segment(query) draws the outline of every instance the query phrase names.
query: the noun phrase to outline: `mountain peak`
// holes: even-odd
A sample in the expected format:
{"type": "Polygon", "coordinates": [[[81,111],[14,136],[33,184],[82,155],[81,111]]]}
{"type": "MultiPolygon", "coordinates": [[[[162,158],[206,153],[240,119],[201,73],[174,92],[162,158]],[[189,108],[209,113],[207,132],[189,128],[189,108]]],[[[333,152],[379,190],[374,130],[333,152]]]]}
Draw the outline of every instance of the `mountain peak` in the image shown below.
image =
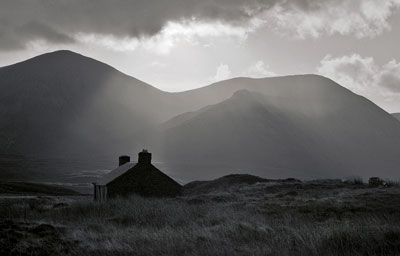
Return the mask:
{"type": "Polygon", "coordinates": [[[235,92],[234,91],[233,97],[248,97],[252,95],[252,91],[251,93],[250,91],[246,89],[242,89],[240,90],[239,90],[235,92]]]}
{"type": "Polygon", "coordinates": [[[259,103],[267,100],[266,95],[260,92],[243,89],[242,89],[235,92],[234,93],[231,98],[231,100],[233,100],[237,102],[237,103],[241,102],[243,103],[247,102],[247,104],[259,104],[259,103]]]}
{"type": "Polygon", "coordinates": [[[74,55],[83,56],[75,52],[70,50],[62,49],[63,50],[58,50],[51,52],[49,52],[42,55],[74,55]]]}
{"type": "Polygon", "coordinates": [[[91,61],[95,63],[101,63],[108,66],[108,65],[97,60],[80,54],[69,50],[58,50],[56,51],[50,52],[42,54],[27,60],[28,61],[32,60],[33,61],[37,60],[42,61],[56,61],[60,63],[60,62],[79,61],[91,61]]]}
{"type": "Polygon", "coordinates": [[[102,62],[97,60],[80,54],[69,50],[59,50],[57,51],[45,53],[23,61],[5,67],[3,68],[9,69],[18,68],[19,72],[25,72],[29,73],[36,72],[41,72],[50,73],[56,70],[60,70],[62,71],[66,68],[80,70],[94,69],[100,70],[100,69],[104,72],[113,70],[117,70],[116,69],[102,62]]]}

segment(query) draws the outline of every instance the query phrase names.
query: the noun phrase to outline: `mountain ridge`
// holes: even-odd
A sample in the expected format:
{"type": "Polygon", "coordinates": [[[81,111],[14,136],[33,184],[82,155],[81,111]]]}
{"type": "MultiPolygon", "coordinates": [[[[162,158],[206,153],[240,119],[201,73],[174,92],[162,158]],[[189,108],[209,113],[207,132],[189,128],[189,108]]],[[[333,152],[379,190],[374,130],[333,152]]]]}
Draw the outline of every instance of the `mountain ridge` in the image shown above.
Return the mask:
{"type": "MultiPolygon", "coordinates": [[[[339,112],[329,112],[304,108],[300,105],[278,100],[274,97],[257,92],[251,92],[247,90],[242,90],[235,93],[227,100],[191,113],[186,120],[175,125],[169,125],[166,131],[163,151],[168,152],[166,158],[171,162],[181,159],[198,164],[206,162],[216,162],[228,164],[233,168],[237,166],[249,166],[263,171],[250,173],[261,176],[267,172],[275,178],[282,178],[296,175],[292,172],[297,169],[297,175],[303,174],[321,178],[326,177],[360,175],[364,174],[373,175],[376,170],[389,175],[395,175],[396,165],[390,166],[387,162],[400,164],[396,156],[400,151],[396,145],[400,142],[400,124],[395,121],[387,114],[363,97],[355,97],[351,92],[344,90],[341,96],[342,100],[337,108],[344,108],[339,112]],[[279,173],[272,174],[273,169],[280,170],[279,173]],[[381,120],[375,124],[372,120],[381,120]]],[[[333,104],[338,104],[333,100],[326,109],[330,109],[333,104]]]]}
{"type": "MultiPolygon", "coordinates": [[[[10,142],[20,139],[30,153],[37,152],[41,148],[46,148],[48,144],[53,144],[68,133],[69,138],[62,142],[68,144],[68,140],[78,137],[85,142],[80,145],[88,150],[95,148],[89,145],[98,138],[90,139],[90,133],[94,126],[103,133],[102,138],[114,135],[109,133],[122,133],[121,138],[114,138],[114,141],[121,141],[131,132],[123,129],[127,124],[126,120],[130,118],[139,119],[139,126],[147,123],[154,124],[155,120],[148,120],[151,116],[158,120],[157,112],[153,110],[152,115],[142,113],[147,111],[135,110],[141,107],[145,108],[151,104],[145,100],[160,97],[161,91],[134,78],[128,76],[105,64],[69,51],[59,51],[40,56],[0,69],[0,88],[2,92],[0,104],[3,110],[2,115],[3,122],[0,121],[0,131],[9,130],[7,138],[10,142]],[[34,134],[28,134],[24,140],[23,130],[34,131],[34,134]],[[117,112],[128,118],[120,118],[116,116],[117,112]],[[43,136],[39,141],[31,140],[38,136],[43,136]],[[121,127],[116,127],[113,123],[120,123],[121,127]],[[45,131],[46,135],[40,135],[41,131],[45,131]],[[143,100],[141,95],[147,95],[143,100]],[[9,136],[15,132],[16,136],[9,136]],[[47,135],[52,138],[46,139],[47,135]]],[[[50,148],[46,154],[54,152],[54,145],[49,145],[50,148]]],[[[23,149],[19,148],[16,152],[28,153],[23,149]]],[[[59,148],[60,154],[68,149],[59,148]]],[[[138,131],[145,127],[138,127],[138,131]]]]}
{"type": "Polygon", "coordinates": [[[47,156],[75,154],[84,158],[91,156],[113,156],[136,152],[143,148],[151,148],[160,161],[170,163],[181,162],[178,166],[171,165],[168,169],[180,175],[187,176],[186,180],[206,178],[212,178],[232,172],[232,168],[262,176],[267,173],[276,179],[285,175],[295,176],[296,172],[310,175],[339,173],[360,174],[365,173],[372,174],[373,170],[384,170],[389,175],[393,175],[394,164],[400,164],[395,158],[399,151],[394,142],[400,142],[400,124],[387,113],[367,99],[355,94],[327,78],[316,75],[297,75],[269,78],[235,78],[215,83],[201,88],[180,92],[165,92],[135,78],[129,76],[106,64],[70,51],[58,51],[0,68],[0,115],[0,143],[7,146],[0,149],[0,153],[15,153],[25,155],[38,154],[47,156]],[[204,166],[192,171],[194,175],[187,173],[187,166],[206,162],[204,166]],[[345,154],[353,154],[354,160],[350,161],[345,154]]]}

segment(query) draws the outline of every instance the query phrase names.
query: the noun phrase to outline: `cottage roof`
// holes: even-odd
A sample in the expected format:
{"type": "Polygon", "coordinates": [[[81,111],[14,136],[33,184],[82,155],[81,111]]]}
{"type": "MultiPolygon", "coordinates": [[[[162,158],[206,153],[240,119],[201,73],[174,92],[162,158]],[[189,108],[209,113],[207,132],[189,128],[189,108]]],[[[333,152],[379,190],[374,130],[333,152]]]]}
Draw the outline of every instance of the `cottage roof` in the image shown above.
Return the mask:
{"type": "Polygon", "coordinates": [[[129,169],[124,173],[107,184],[108,192],[108,197],[123,196],[131,194],[137,194],[143,196],[152,196],[161,197],[176,196],[181,193],[181,185],[162,172],[150,163],[146,163],[145,161],[139,161],[135,166],[129,169]]]}
{"type": "Polygon", "coordinates": [[[107,174],[98,181],[95,183],[98,185],[105,185],[112,181],[136,165],[136,163],[129,162],[127,163],[126,163],[113,170],[107,174]]]}

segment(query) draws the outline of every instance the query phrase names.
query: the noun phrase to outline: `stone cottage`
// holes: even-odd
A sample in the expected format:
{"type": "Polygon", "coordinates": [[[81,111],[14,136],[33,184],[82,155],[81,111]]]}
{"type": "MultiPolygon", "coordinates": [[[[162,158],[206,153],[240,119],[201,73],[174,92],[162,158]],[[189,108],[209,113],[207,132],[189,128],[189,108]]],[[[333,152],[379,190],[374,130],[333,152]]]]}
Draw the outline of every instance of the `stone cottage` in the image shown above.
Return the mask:
{"type": "Polygon", "coordinates": [[[181,185],[155,167],[151,162],[152,154],[146,150],[144,150],[138,154],[138,162],[135,164],[130,162],[130,156],[120,156],[119,161],[119,167],[115,169],[101,179],[97,183],[93,183],[94,187],[94,201],[106,201],[107,199],[114,198],[119,196],[123,197],[135,194],[146,197],[174,197],[180,195],[181,191],[181,185]]]}

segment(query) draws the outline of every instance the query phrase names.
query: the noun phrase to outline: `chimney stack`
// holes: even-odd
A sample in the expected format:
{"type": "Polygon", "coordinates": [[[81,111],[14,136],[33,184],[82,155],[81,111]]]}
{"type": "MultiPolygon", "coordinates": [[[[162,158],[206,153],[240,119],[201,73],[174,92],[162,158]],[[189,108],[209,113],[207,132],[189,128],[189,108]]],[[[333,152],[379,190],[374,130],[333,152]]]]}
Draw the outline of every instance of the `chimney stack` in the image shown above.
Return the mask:
{"type": "Polygon", "coordinates": [[[120,166],[126,163],[130,162],[130,156],[124,155],[122,156],[120,156],[119,159],[119,166],[120,166]]]}
{"type": "Polygon", "coordinates": [[[145,149],[143,149],[142,152],[139,152],[138,157],[138,163],[145,164],[151,164],[151,158],[152,154],[150,153],[145,149]]]}

